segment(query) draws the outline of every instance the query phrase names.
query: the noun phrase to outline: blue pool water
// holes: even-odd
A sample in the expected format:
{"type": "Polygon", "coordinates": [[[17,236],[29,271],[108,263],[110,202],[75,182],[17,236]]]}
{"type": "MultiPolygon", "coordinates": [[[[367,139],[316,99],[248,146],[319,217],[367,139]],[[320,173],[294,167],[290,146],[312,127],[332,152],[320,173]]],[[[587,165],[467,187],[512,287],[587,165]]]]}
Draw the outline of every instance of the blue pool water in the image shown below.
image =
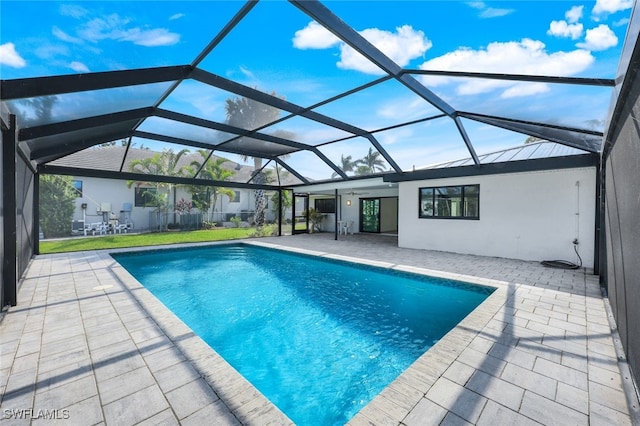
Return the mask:
{"type": "Polygon", "coordinates": [[[486,298],[492,292],[491,288],[403,273],[240,244],[185,249],[113,254],[117,261],[298,425],[323,425],[344,424],[403,371],[486,298]]]}

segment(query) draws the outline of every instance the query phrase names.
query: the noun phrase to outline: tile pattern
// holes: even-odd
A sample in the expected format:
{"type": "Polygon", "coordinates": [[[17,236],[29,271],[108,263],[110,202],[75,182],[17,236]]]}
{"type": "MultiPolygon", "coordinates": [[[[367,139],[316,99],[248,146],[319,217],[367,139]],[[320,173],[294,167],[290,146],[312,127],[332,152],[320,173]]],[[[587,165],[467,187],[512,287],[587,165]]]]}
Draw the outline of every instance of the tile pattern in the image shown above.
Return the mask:
{"type": "MultiPolygon", "coordinates": [[[[331,234],[260,239],[252,243],[365,263],[496,286],[497,290],[477,309],[419,359],[351,420],[350,424],[433,425],[463,424],[566,425],[632,425],[638,414],[638,400],[619,350],[615,331],[610,325],[606,299],[602,299],[597,277],[583,271],[547,269],[533,262],[397,248],[397,237],[348,235],[336,241],[331,234]]],[[[104,252],[84,252],[70,254],[39,256],[31,263],[18,295],[18,305],[8,311],[0,324],[0,412],[3,425],[52,423],[71,424],[291,424],[290,420],[104,252]]]]}

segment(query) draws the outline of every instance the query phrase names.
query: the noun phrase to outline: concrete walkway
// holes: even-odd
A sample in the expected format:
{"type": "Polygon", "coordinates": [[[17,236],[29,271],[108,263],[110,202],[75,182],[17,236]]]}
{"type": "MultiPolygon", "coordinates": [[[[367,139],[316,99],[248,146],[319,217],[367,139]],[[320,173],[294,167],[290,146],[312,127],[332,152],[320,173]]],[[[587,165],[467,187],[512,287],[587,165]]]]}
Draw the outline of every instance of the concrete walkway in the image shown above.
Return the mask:
{"type": "MultiPolygon", "coordinates": [[[[374,424],[435,425],[464,424],[493,425],[633,425],[638,418],[638,402],[624,358],[619,358],[618,338],[610,326],[607,301],[601,298],[597,277],[580,271],[555,270],[530,262],[397,248],[396,237],[348,235],[335,242],[331,234],[258,239],[257,243],[335,258],[356,260],[370,264],[496,286],[497,290],[479,307],[403,373],[350,422],[354,425],[374,424]]],[[[53,423],[86,425],[175,424],[287,424],[291,421],[113,260],[106,251],[40,256],[33,260],[19,292],[18,306],[11,308],[0,323],[0,414],[1,425],[53,423]]]]}

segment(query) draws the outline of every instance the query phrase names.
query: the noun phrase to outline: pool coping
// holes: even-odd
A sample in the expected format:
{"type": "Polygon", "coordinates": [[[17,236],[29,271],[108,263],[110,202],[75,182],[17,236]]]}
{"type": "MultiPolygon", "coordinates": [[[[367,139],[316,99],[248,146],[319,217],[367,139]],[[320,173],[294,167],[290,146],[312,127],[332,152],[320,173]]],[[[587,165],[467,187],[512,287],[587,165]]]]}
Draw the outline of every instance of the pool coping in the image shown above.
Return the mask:
{"type": "Polygon", "coordinates": [[[168,250],[184,248],[236,244],[244,244],[381,268],[493,287],[495,291],[460,322],[414,362],[356,414],[348,423],[352,425],[374,423],[401,422],[419,402],[462,352],[504,305],[509,295],[516,287],[509,288],[509,283],[491,279],[381,261],[377,261],[253,240],[227,242],[201,243],[119,249],[100,251],[114,261],[110,269],[125,287],[192,364],[236,417],[243,423],[257,420],[261,423],[294,424],[286,415],[160,301],[110,255],[120,253],[168,250]]]}

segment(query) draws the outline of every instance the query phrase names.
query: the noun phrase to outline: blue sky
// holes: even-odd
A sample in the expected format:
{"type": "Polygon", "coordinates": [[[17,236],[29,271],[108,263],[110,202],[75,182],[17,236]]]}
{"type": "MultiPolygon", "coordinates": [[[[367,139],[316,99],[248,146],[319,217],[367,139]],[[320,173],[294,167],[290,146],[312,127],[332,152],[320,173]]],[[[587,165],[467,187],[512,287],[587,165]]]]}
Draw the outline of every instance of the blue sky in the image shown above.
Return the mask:
{"type": "MultiPolygon", "coordinates": [[[[632,5],[630,0],[602,0],[594,2],[574,1],[522,1],[500,2],[460,1],[327,1],[325,5],[403,68],[609,78],[614,79],[632,5]]],[[[189,64],[243,5],[240,1],[126,1],[45,2],[3,0],[0,4],[0,76],[4,79],[189,64]]],[[[283,97],[299,105],[307,106],[382,76],[378,69],[289,3],[281,1],[260,2],[228,37],[200,65],[203,69],[283,97]]],[[[472,79],[417,78],[456,109],[499,115],[509,113],[513,118],[534,119],[582,127],[603,126],[611,90],[472,79]]],[[[317,111],[371,130],[399,123],[407,118],[421,118],[435,113],[434,108],[393,81],[321,108],[317,111]]],[[[434,122],[375,135],[404,169],[469,156],[450,121],[434,122]],[[420,146],[420,154],[416,159],[415,148],[420,146]]],[[[230,94],[193,82],[186,82],[162,107],[224,122],[224,101],[230,94]]],[[[86,102],[86,111],[109,112],[109,99],[126,99],[133,107],[142,104],[165,88],[159,85],[136,91],[135,97],[122,90],[104,94],[102,103],[69,96],[58,105],[60,115],[73,117],[72,103],[86,102]]],[[[513,145],[527,137],[467,123],[479,154],[513,145]]],[[[299,121],[280,124],[280,129],[291,131],[316,144],[342,135],[323,125],[299,121]]],[[[321,148],[335,162],[345,153],[361,158],[369,144],[357,141],[351,149],[345,143],[321,148]]],[[[169,125],[156,120],[155,126],[169,125]]]]}

